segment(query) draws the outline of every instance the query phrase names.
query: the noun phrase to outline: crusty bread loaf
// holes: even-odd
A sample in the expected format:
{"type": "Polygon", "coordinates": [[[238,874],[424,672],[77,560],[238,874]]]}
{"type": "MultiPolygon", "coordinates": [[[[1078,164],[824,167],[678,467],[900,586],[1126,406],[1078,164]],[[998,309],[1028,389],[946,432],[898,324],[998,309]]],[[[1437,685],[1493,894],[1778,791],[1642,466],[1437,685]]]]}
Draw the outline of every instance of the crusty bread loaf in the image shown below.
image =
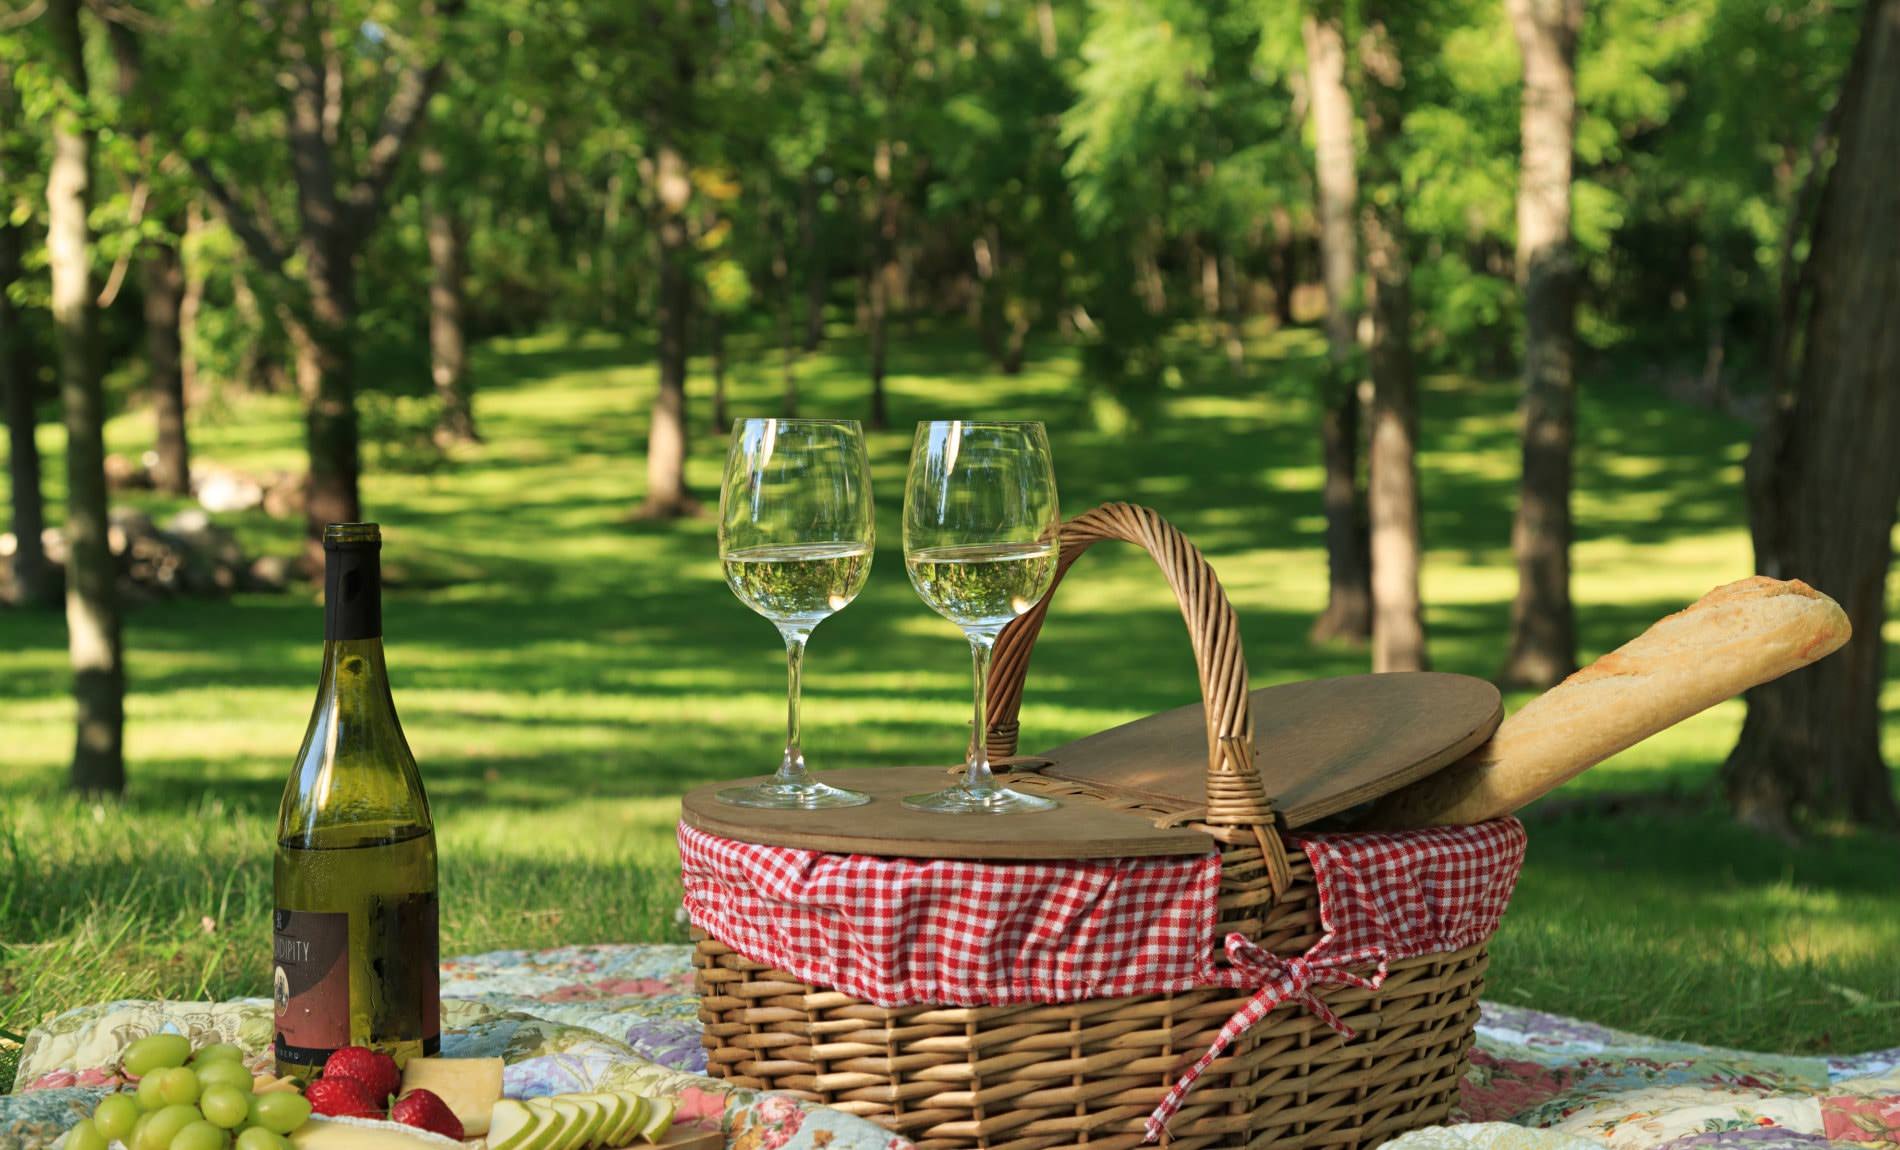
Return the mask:
{"type": "Polygon", "coordinates": [[[1639,636],[1577,672],[1509,717],[1488,742],[1457,764],[1381,799],[1359,823],[1368,828],[1390,829],[1478,822],[1515,811],[1595,764],[1723,700],[1817,660],[1839,648],[1852,634],[1848,617],[1834,601],[1804,583],[1756,576],[1717,588],[1686,609],[1662,619],[1639,636]]]}

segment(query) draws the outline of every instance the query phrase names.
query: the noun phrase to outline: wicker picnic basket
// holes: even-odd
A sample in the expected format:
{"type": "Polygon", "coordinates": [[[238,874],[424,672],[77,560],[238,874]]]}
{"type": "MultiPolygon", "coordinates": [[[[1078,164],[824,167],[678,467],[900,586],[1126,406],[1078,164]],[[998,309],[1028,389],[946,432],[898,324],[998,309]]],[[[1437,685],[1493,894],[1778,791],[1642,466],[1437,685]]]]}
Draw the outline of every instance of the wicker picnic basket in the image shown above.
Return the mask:
{"type": "MultiPolygon", "coordinates": [[[[737,1085],[786,1092],[874,1120],[928,1150],[1044,1150],[1071,1146],[1121,1150],[1138,1146],[1157,1100],[1251,996],[1249,989],[1205,989],[1036,1006],[878,1006],[749,960],[713,938],[700,937],[695,955],[709,1071],[737,1085]]],[[[1394,961],[1379,990],[1328,989],[1324,1001],[1359,1033],[1351,1043],[1291,1002],[1273,1011],[1210,1066],[1169,1126],[1169,1142],[1180,1150],[1325,1147],[1354,1150],[1447,1118],[1465,1071],[1487,960],[1484,946],[1394,961]]],[[[1010,785],[1079,802],[1100,802],[1190,827],[1212,838],[1222,853],[1217,937],[1237,931],[1279,955],[1300,956],[1320,938],[1320,912],[1312,870],[1301,850],[1284,845],[1253,758],[1248,680],[1235,613],[1209,564],[1181,533],[1149,509],[1110,503],[1064,524],[1057,584],[1080,553],[1099,540],[1117,539],[1145,547],[1167,577],[1185,617],[1199,670],[1209,746],[1204,805],[1165,810],[1155,799],[1024,773],[1010,785]]],[[[992,667],[991,753],[1011,757],[1027,665],[1051,596],[1003,631],[992,667]]]]}

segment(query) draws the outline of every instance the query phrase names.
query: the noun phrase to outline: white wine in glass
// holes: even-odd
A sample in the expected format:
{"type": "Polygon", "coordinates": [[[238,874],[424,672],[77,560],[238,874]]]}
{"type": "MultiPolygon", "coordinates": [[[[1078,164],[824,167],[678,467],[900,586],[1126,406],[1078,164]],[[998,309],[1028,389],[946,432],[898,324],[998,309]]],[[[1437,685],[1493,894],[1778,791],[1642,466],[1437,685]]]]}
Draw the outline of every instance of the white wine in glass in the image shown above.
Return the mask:
{"type": "Polygon", "coordinates": [[[913,447],[905,497],[904,542],[907,572],[916,591],[927,605],[963,630],[972,649],[974,720],[963,780],[945,791],[905,798],[905,806],[944,813],[1001,814],[1052,809],[1056,801],[997,785],[987,754],[987,683],[991,651],[999,631],[1011,621],[1032,609],[1053,585],[1058,558],[1059,516],[1050,450],[1040,423],[950,421],[920,424],[913,447]]]}
{"type": "Polygon", "coordinates": [[[806,642],[818,624],[854,601],[869,576],[875,536],[867,461],[861,432],[855,421],[760,419],[736,423],[721,493],[720,550],[727,582],[740,601],[775,624],[785,642],[788,662],[787,740],[779,767],[769,782],[716,791],[718,799],[737,805],[786,809],[811,809],[865,804],[869,796],[812,780],[801,748],[801,675],[806,642]]]}

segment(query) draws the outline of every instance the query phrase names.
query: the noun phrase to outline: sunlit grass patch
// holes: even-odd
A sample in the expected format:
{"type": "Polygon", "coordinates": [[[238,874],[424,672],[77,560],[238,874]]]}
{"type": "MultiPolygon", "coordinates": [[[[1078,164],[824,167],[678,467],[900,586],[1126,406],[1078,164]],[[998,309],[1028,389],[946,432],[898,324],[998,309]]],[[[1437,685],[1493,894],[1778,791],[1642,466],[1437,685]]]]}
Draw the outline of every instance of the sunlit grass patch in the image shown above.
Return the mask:
{"type": "MultiPolygon", "coordinates": [[[[775,766],[783,720],[783,655],[771,627],[734,600],[719,577],[712,522],[628,523],[641,494],[652,363],[613,335],[547,333],[483,344],[474,358],[484,445],[455,450],[437,471],[372,471],[365,483],[368,512],[385,525],[390,663],[398,705],[429,784],[442,838],[444,952],[681,937],[672,821],[681,789],[775,766]]],[[[63,624],[57,615],[0,614],[0,1030],[22,1030],[48,1012],[113,996],[227,997],[265,990],[270,845],[281,782],[307,722],[322,633],[316,596],[299,591],[139,606],[128,615],[130,788],[125,804],[77,804],[60,793],[72,736],[63,624]]],[[[1184,388],[1165,396],[1151,424],[1117,437],[1091,423],[1073,351],[1042,347],[1016,378],[990,372],[968,339],[925,331],[892,347],[892,428],[869,433],[880,536],[870,586],[855,605],[817,630],[806,666],[806,748],[817,768],[955,761],[968,735],[968,652],[959,634],[916,600],[902,571],[899,508],[914,420],[977,412],[1048,422],[1066,512],[1116,498],[1151,503],[1204,547],[1238,609],[1255,684],[1365,671],[1363,649],[1309,646],[1305,631],[1326,597],[1312,382],[1324,346],[1314,331],[1254,332],[1247,370],[1235,375],[1218,352],[1185,347],[1184,388]]],[[[1713,804],[1713,778],[1742,717],[1730,702],[1604,764],[1558,794],[1561,800],[1676,793],[1659,814],[1535,817],[1524,885],[1496,945],[1489,987],[1497,997],[1655,1033],[1769,1049],[1854,1049],[1900,1044],[1900,896],[1893,843],[1857,837],[1788,848],[1729,826],[1713,804]]],[[[1575,587],[1585,656],[1602,653],[1751,565],[1737,472],[1748,429],[1624,382],[1586,380],[1580,396],[1575,587]]],[[[1484,676],[1498,669],[1515,581],[1508,542],[1518,466],[1514,382],[1439,375],[1427,381],[1422,419],[1428,624],[1438,667],[1484,676]]],[[[1147,556],[1108,544],[1093,549],[1058,593],[1026,687],[1023,747],[1040,749],[1196,698],[1195,668],[1179,611],[1147,556]]],[[[239,396],[193,427],[201,459],[252,470],[301,467],[301,427],[293,398],[239,396]]],[[[869,407],[862,345],[843,337],[797,365],[805,413],[863,418],[869,407]]],[[[732,413],[770,415],[780,407],[776,353],[733,338],[732,413]]],[[[725,439],[707,428],[709,378],[694,365],[690,482],[714,495],[725,439]]],[[[228,518],[249,549],[290,553],[302,527],[252,513],[228,518]]],[[[150,414],[137,410],[112,422],[111,449],[136,455],[151,439],[150,414]]],[[[51,497],[58,499],[58,434],[42,428],[51,497]]],[[[126,497],[162,516],[180,504],[148,495],[126,497]]]]}

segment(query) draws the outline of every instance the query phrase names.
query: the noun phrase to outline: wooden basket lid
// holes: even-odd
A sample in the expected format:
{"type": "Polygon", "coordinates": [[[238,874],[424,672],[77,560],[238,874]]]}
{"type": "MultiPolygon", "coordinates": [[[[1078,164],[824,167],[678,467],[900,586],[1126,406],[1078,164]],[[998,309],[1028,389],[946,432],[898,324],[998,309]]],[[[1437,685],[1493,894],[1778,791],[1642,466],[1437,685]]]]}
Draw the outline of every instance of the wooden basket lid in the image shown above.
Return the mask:
{"type": "MultiPolygon", "coordinates": [[[[1023,859],[1137,857],[1202,853],[1210,848],[1207,836],[1184,825],[1204,810],[1205,724],[1203,706],[1193,704],[1103,731],[1013,764],[1004,781],[1055,796],[1063,805],[1054,811],[997,816],[959,816],[913,810],[902,805],[903,796],[947,787],[954,777],[947,767],[862,768],[823,772],[824,781],[872,794],[868,807],[788,812],[729,806],[716,801],[715,792],[742,780],[700,786],[683,799],[682,816],[689,826],[739,841],[834,852],[922,858],[1023,859]]],[[[1418,673],[1355,676],[1271,686],[1251,693],[1258,763],[1270,801],[1289,827],[1301,826],[1394,790],[1462,757],[1490,737],[1502,717],[1497,689],[1484,681],[1454,674],[1418,673]]]]}
{"type": "MultiPolygon", "coordinates": [[[[1255,761],[1268,798],[1287,829],[1301,827],[1391,792],[1464,757],[1489,739],[1502,720],[1502,699],[1490,682],[1459,674],[1419,672],[1353,676],[1303,681],[1254,690],[1248,695],[1254,726],[1255,761]]],[[[1202,801],[1206,745],[1206,721],[1202,704],[1191,704],[1100,732],[1029,758],[1045,761],[1039,772],[1045,776],[1153,799],[1156,805],[1189,810],[1202,801]]]]}

